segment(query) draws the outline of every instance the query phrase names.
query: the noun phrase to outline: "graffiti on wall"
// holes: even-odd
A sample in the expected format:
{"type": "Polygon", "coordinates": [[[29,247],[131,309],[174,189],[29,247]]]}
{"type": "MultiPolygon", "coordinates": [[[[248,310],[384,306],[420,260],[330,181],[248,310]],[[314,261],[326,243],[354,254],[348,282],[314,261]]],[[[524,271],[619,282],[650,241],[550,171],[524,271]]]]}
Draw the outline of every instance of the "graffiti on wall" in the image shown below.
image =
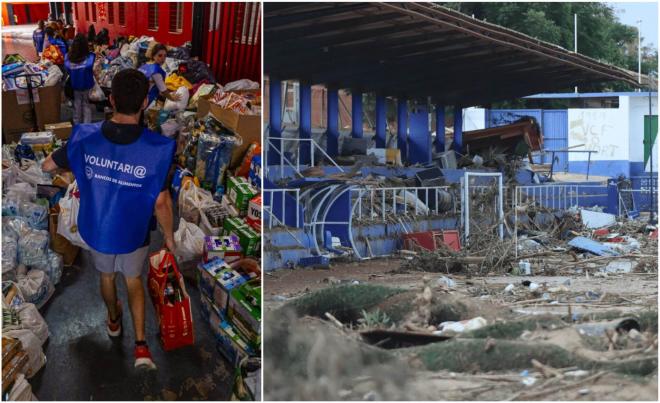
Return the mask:
{"type": "MultiPolygon", "coordinates": [[[[578,150],[592,150],[598,153],[593,157],[597,160],[628,160],[628,152],[627,119],[613,109],[591,109],[587,110],[569,109],[568,115],[569,123],[569,147],[574,147],[578,150]],[[582,144],[582,147],[575,147],[582,144]]],[[[571,161],[587,160],[587,154],[577,153],[570,153],[569,157],[571,161]]]]}

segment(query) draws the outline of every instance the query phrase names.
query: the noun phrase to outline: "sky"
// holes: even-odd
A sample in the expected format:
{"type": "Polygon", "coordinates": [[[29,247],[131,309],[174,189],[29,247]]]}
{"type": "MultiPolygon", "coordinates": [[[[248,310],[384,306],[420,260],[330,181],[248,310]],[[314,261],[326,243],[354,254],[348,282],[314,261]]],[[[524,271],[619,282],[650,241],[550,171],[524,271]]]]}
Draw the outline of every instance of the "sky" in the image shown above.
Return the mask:
{"type": "Polygon", "coordinates": [[[608,2],[606,3],[614,7],[616,14],[621,22],[627,25],[637,26],[637,20],[642,20],[641,32],[643,40],[642,46],[652,43],[657,49],[658,39],[658,2],[608,2]]]}

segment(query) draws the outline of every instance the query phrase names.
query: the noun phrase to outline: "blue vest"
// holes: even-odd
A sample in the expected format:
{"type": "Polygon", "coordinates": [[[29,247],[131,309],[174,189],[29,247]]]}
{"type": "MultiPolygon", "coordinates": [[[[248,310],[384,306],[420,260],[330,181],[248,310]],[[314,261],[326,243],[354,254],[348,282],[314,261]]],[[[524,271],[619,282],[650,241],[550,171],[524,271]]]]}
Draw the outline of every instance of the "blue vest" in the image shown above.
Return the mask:
{"type": "Polygon", "coordinates": [[[74,126],[72,135],[67,147],[67,153],[71,169],[76,178],[80,193],[80,205],[78,219],[78,228],[81,236],[90,247],[99,252],[107,254],[123,254],[132,252],[141,247],[146,239],[156,200],[167,177],[169,168],[172,163],[176,145],[174,141],[144,128],[141,135],[134,143],[126,145],[112,143],[102,133],[102,122],[90,124],[81,124],[74,126]]]}
{"type": "Polygon", "coordinates": [[[33,41],[35,45],[37,52],[40,53],[43,51],[44,40],[45,34],[43,30],[35,30],[33,33],[33,41]]]}
{"type": "Polygon", "coordinates": [[[77,91],[88,90],[94,87],[94,80],[93,69],[95,58],[95,54],[90,52],[85,60],[80,63],[71,63],[69,59],[69,55],[66,55],[64,64],[65,68],[70,76],[72,88],[77,91]]]}
{"type": "MultiPolygon", "coordinates": [[[[150,81],[154,74],[160,74],[165,81],[166,73],[159,64],[151,63],[145,63],[137,70],[141,71],[150,81]]],[[[159,93],[158,87],[152,83],[150,89],[148,93],[148,104],[151,104],[157,97],[159,93]]]]}

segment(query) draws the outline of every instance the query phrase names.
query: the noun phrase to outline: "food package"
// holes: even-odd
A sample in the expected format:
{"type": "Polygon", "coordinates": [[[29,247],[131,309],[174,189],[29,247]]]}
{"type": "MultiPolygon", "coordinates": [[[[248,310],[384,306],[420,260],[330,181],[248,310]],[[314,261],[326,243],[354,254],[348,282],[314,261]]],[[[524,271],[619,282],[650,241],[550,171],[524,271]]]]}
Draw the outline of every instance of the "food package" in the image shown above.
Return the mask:
{"type": "Polygon", "coordinates": [[[244,336],[246,340],[254,346],[259,346],[261,337],[261,301],[261,284],[259,280],[253,280],[236,288],[231,291],[230,296],[228,310],[228,316],[231,322],[240,332],[244,336]]]}
{"type": "Polygon", "coordinates": [[[218,257],[222,259],[227,263],[231,263],[241,258],[242,252],[238,236],[234,235],[227,236],[206,236],[204,239],[204,261],[206,262],[214,257],[218,257]]]}

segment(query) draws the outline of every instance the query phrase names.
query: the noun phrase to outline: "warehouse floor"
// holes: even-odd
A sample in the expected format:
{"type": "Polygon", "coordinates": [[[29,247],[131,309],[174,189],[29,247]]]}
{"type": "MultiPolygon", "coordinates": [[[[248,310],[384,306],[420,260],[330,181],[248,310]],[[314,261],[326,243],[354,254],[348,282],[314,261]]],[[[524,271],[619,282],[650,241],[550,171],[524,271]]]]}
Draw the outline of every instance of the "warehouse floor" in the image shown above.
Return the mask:
{"type": "MultiPolygon", "coordinates": [[[[108,337],[105,328],[106,310],[99,292],[99,274],[91,265],[87,253],[81,253],[78,258],[78,265],[70,268],[65,268],[61,283],[57,285],[55,294],[41,311],[49,327],[50,337],[44,346],[47,362],[43,369],[30,381],[36,396],[41,400],[229,400],[233,384],[233,367],[216,351],[214,337],[208,324],[201,319],[199,307],[199,292],[194,286],[187,285],[193,304],[193,316],[195,328],[195,345],[168,352],[161,350],[157,335],[157,324],[153,307],[148,297],[146,301],[147,331],[147,340],[158,370],[149,372],[135,370],[133,353],[134,339],[125,285],[122,279],[117,282],[119,297],[124,303],[124,335],[115,341],[108,337]]],[[[151,249],[156,251],[162,244],[158,234],[153,231],[151,249]]],[[[147,268],[145,262],[144,274],[146,279],[147,268]]]]}

